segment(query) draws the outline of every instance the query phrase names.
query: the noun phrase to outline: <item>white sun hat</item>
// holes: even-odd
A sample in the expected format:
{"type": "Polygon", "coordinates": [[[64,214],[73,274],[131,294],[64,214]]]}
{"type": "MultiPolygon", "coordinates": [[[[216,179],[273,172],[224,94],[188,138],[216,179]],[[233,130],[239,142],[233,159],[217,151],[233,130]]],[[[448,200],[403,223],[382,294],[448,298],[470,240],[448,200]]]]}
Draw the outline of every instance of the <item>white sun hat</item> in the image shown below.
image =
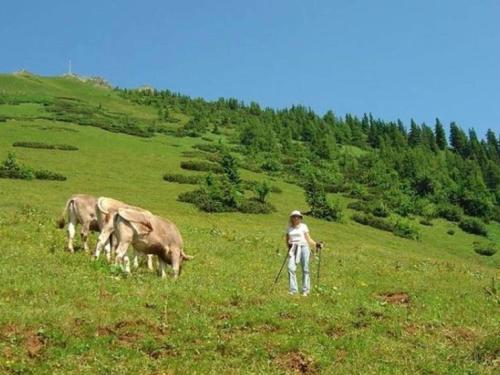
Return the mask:
{"type": "Polygon", "coordinates": [[[303,217],[303,216],[300,211],[296,210],[295,210],[291,212],[289,216],[291,217],[293,216],[297,216],[301,218],[303,217]]]}

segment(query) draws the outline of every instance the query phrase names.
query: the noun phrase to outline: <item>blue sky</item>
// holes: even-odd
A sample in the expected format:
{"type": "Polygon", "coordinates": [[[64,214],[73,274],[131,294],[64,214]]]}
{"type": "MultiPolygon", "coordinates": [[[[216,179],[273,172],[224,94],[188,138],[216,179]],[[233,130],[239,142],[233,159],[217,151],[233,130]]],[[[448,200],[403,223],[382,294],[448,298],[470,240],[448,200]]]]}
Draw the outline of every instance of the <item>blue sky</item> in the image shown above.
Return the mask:
{"type": "Polygon", "coordinates": [[[17,1],[3,2],[0,9],[0,72],[10,72],[23,68],[45,76],[65,73],[70,57],[75,72],[85,75],[101,75],[120,87],[134,87],[147,84],[209,99],[223,96],[258,102],[263,106],[282,107],[302,103],[321,113],[331,108],[336,114],[372,112],[374,116],[389,120],[400,118],[407,124],[412,116],[417,121],[433,124],[436,116],[446,123],[455,120],[464,128],[475,127],[482,136],[488,127],[500,132],[500,1],[496,0],[378,0],[334,0],[174,1],[93,1],[17,1]]]}

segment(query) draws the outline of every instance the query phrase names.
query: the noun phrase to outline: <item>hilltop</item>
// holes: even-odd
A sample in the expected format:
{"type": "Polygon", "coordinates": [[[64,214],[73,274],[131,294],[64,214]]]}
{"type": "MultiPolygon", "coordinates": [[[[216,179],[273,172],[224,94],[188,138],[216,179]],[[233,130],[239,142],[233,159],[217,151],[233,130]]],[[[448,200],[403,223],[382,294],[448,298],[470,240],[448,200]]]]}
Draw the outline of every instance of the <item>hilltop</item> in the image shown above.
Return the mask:
{"type": "MultiPolygon", "coordinates": [[[[499,243],[498,196],[492,137],[483,141],[454,130],[464,149],[439,144],[424,126],[412,124],[409,131],[397,123],[367,118],[319,116],[301,106],[278,111],[229,99],[209,102],[165,91],[115,89],[70,77],[42,77],[31,74],[0,75],[0,162],[14,151],[19,165],[63,175],[66,181],[0,179],[0,248],[3,254],[0,275],[0,368],[7,373],[160,373],[164,372],[233,373],[494,373],[498,368],[498,254],[483,257],[474,251],[474,244],[499,243]],[[178,225],[189,252],[197,257],[187,264],[178,282],[162,280],[142,268],[128,277],[102,261],[92,263],[87,254],[65,252],[65,234],[53,225],[69,195],[78,192],[117,198],[167,217],[178,225]],[[305,216],[313,237],[325,241],[320,285],[308,299],[288,297],[284,274],[275,290],[270,288],[284,256],[282,232],[291,209],[311,210],[303,195],[309,181],[315,181],[315,187],[343,213],[339,221],[328,221],[311,215],[305,216]],[[276,210],[264,215],[235,212],[206,212],[178,199],[181,194],[205,187],[205,172],[182,169],[181,162],[203,162],[217,165],[221,146],[237,161],[242,181],[254,183],[265,181],[273,188],[267,200],[276,210]],[[351,219],[357,215],[399,225],[418,236],[401,237],[401,232],[376,229],[351,219]],[[486,236],[464,232],[459,223],[474,221],[487,230],[486,236]],[[193,184],[164,181],[164,175],[197,176],[193,184]],[[443,209],[458,215],[454,222],[444,218],[443,209]]],[[[244,188],[244,199],[253,197],[252,188],[244,188]]],[[[311,263],[315,284],[317,261],[311,263]]]]}

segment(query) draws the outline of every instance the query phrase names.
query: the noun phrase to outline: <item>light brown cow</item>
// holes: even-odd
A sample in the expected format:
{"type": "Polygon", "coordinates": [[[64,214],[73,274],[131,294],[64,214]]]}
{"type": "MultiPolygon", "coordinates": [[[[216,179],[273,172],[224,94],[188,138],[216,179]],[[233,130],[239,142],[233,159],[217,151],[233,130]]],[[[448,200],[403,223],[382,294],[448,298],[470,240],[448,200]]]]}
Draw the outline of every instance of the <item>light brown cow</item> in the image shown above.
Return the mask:
{"type": "Polygon", "coordinates": [[[67,230],[68,236],[68,250],[73,253],[74,249],[73,243],[77,225],[80,224],[82,226],[81,231],[81,237],[84,249],[87,253],[89,249],[88,244],[88,236],[90,231],[98,231],[99,227],[97,222],[95,208],[97,200],[94,196],[83,194],[75,194],[69,198],[62,213],[61,217],[58,221],[59,228],[64,228],[67,218],[68,224],[67,230]]]}
{"type": "MultiPolygon", "coordinates": [[[[115,216],[120,208],[129,208],[134,210],[152,215],[150,212],[141,208],[132,206],[118,200],[112,198],[102,197],[98,197],[95,208],[98,225],[101,232],[98,238],[94,255],[97,260],[104,246],[107,260],[111,262],[111,252],[112,248],[109,244],[114,232],[113,224],[115,216]]],[[[147,256],[147,263],[149,270],[153,269],[153,261],[152,256],[147,256]]],[[[134,266],[138,268],[138,259],[136,255],[134,258],[134,266]]]]}
{"type": "Polygon", "coordinates": [[[145,254],[157,255],[159,260],[159,271],[162,278],[166,277],[165,268],[166,263],[171,264],[174,272],[174,278],[178,277],[180,273],[183,260],[189,260],[194,257],[185,254],[183,250],[183,243],[181,235],[176,226],[171,222],[158,216],[149,213],[143,210],[137,210],[129,208],[120,208],[114,220],[114,232],[118,242],[116,253],[116,262],[123,265],[125,272],[130,272],[129,260],[127,255],[127,251],[130,245],[138,252],[145,254]]]}

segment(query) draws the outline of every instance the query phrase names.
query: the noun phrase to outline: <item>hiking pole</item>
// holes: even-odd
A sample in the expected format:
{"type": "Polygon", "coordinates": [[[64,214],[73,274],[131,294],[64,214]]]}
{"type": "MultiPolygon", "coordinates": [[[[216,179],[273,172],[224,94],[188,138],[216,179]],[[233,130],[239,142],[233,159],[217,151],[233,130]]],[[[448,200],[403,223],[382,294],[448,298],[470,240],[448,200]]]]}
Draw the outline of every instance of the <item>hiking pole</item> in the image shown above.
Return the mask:
{"type": "Polygon", "coordinates": [[[321,257],[322,249],[324,245],[323,242],[318,242],[316,246],[316,249],[318,253],[318,259],[317,278],[317,287],[319,287],[320,283],[320,277],[321,261],[321,257]]]}
{"type": "Polygon", "coordinates": [[[285,256],[283,262],[279,271],[275,278],[274,282],[272,286],[272,288],[276,285],[284,267],[288,258],[288,252],[289,251],[285,252],[285,256]]]}

